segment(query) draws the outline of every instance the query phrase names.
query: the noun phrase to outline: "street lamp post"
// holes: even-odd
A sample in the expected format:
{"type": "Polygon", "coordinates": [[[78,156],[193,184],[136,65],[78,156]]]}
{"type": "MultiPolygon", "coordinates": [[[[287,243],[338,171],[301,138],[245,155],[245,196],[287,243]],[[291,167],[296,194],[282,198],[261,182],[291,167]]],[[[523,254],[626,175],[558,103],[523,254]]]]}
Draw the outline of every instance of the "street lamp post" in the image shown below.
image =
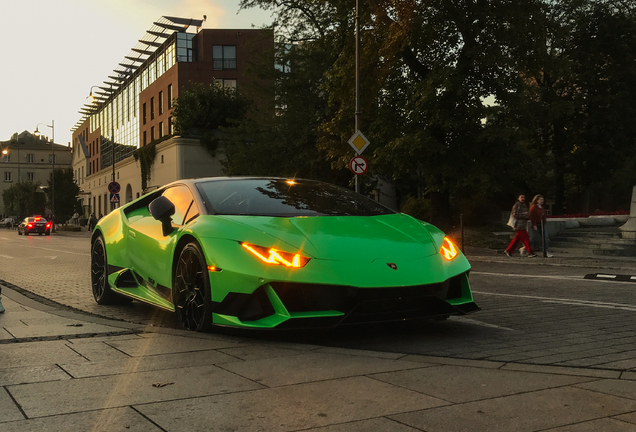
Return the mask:
{"type": "Polygon", "coordinates": [[[99,88],[99,86],[92,86],[89,91],[89,96],[86,98],[91,100],[91,103],[93,103],[97,101],[97,97],[92,94],[92,89],[96,87],[99,88]]]}
{"type": "Polygon", "coordinates": [[[55,180],[54,176],[55,166],[54,140],[54,139],[54,121],[52,120],[50,125],[43,123],[37,123],[36,128],[34,134],[37,138],[40,134],[38,130],[38,125],[43,125],[49,128],[51,128],[52,132],[51,146],[52,154],[52,173],[51,177],[52,181],[51,186],[52,186],[51,201],[51,211],[54,219],[55,213],[55,203],[54,199],[55,193],[55,180]]]}
{"type": "MultiPolygon", "coordinates": [[[[359,1],[356,0],[355,21],[355,33],[356,37],[355,46],[355,88],[356,92],[355,115],[355,131],[358,132],[361,127],[360,96],[360,31],[359,8],[359,1]]],[[[360,175],[355,175],[355,192],[361,193],[361,182],[359,179],[360,175]]]]}

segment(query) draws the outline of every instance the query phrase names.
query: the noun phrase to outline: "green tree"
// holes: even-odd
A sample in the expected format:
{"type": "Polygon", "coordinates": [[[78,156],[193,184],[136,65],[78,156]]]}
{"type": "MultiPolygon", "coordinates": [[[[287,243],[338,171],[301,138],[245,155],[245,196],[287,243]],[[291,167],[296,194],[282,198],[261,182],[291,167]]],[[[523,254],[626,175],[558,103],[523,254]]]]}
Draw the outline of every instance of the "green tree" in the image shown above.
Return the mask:
{"type": "Polygon", "coordinates": [[[48,181],[47,195],[49,208],[54,208],[55,216],[58,223],[64,223],[71,218],[74,212],[79,192],[79,186],[75,183],[73,169],[69,168],[56,168],[51,175],[48,181]]]}
{"type": "MultiPolygon", "coordinates": [[[[628,162],[634,139],[632,128],[633,74],[633,2],[598,0],[525,0],[521,1],[433,0],[361,0],[361,76],[362,130],[372,143],[365,155],[370,161],[370,179],[381,177],[395,185],[403,201],[408,195],[431,199],[431,222],[443,226],[450,221],[450,205],[479,201],[486,210],[494,200],[514,198],[521,191],[551,191],[556,197],[557,213],[563,208],[569,181],[583,188],[599,180],[614,165],[628,162]]],[[[279,76],[276,97],[281,100],[279,113],[261,124],[269,134],[269,140],[245,140],[244,161],[250,153],[260,155],[249,169],[292,171],[286,164],[298,153],[304,160],[293,163],[306,169],[312,157],[331,162],[331,170],[345,171],[352,153],[346,142],[354,131],[355,83],[354,2],[342,0],[241,0],[241,7],[260,7],[272,11],[282,47],[286,40],[298,57],[287,76],[279,76]],[[288,149],[293,151],[269,164],[261,163],[288,149]],[[315,140],[318,152],[311,148],[315,140]]]]}
{"type": "MultiPolygon", "coordinates": [[[[588,211],[591,190],[595,184],[605,182],[609,173],[614,173],[633,163],[635,151],[636,124],[633,120],[636,116],[636,15],[625,7],[619,8],[603,3],[593,5],[590,12],[578,18],[574,32],[577,44],[571,55],[574,62],[575,83],[581,89],[575,95],[574,103],[577,109],[573,116],[576,127],[573,131],[573,141],[571,171],[584,194],[583,211],[588,211]]],[[[620,188],[627,204],[632,184],[626,184],[627,188],[620,188]]]]}
{"type": "Polygon", "coordinates": [[[248,89],[255,100],[275,100],[275,106],[252,111],[250,116],[228,134],[229,139],[225,148],[227,158],[224,162],[226,172],[230,175],[266,175],[313,178],[338,182],[341,174],[338,170],[332,170],[329,162],[316,146],[320,134],[319,127],[328,119],[329,107],[323,87],[325,81],[324,68],[334,60],[332,41],[324,39],[308,44],[286,43],[282,38],[276,46],[276,67],[256,69],[259,84],[248,89]]]}
{"type": "Polygon", "coordinates": [[[45,209],[46,197],[40,188],[40,182],[19,182],[14,184],[3,192],[3,201],[6,213],[20,217],[25,217],[38,214],[43,214],[45,209]]]}
{"type": "Polygon", "coordinates": [[[632,120],[635,108],[634,87],[636,50],[634,6],[627,2],[596,0],[569,0],[559,2],[545,1],[543,7],[543,31],[533,39],[532,54],[519,62],[519,71],[525,79],[525,87],[520,98],[507,106],[520,117],[519,127],[524,130],[534,149],[543,156],[543,176],[552,181],[555,200],[554,212],[559,215],[566,209],[568,192],[581,192],[589,198],[589,192],[593,184],[606,179],[631,160],[636,132],[632,120]]]}
{"type": "Polygon", "coordinates": [[[199,136],[202,145],[210,155],[214,156],[221,138],[221,129],[230,127],[246,117],[249,106],[248,101],[234,88],[223,87],[218,84],[207,85],[207,84],[198,83],[181,93],[175,101],[173,115],[175,122],[175,130],[177,134],[199,136]]]}
{"type": "MultiPolygon", "coordinates": [[[[520,20],[519,16],[529,16],[537,6],[535,2],[445,0],[417,1],[361,0],[361,46],[362,130],[373,144],[365,154],[369,158],[372,173],[392,182],[404,196],[411,194],[431,196],[432,222],[443,225],[449,221],[450,195],[470,195],[478,191],[495,192],[500,187],[497,176],[505,166],[521,159],[519,152],[512,151],[519,140],[511,137],[515,130],[502,119],[484,126],[483,120],[496,114],[498,110],[484,104],[483,100],[492,94],[503,98],[520,83],[512,54],[523,51],[521,47],[536,23],[532,20],[520,20]]],[[[291,40],[301,41],[303,51],[324,44],[330,61],[315,64],[319,93],[327,102],[326,115],[316,133],[320,154],[327,158],[335,169],[346,169],[352,153],[346,142],[354,131],[355,73],[354,4],[345,0],[313,1],[242,0],[242,7],[257,6],[274,10],[277,27],[291,40]]]]}

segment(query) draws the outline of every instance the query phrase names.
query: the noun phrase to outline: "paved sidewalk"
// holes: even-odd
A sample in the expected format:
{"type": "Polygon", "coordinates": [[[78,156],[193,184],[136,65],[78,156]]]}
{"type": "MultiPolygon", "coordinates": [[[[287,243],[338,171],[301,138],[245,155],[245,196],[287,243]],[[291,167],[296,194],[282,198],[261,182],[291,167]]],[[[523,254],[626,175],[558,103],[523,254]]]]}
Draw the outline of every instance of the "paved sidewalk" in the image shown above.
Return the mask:
{"type": "Polygon", "coordinates": [[[539,366],[333,348],[219,334],[203,334],[106,320],[55,306],[43,305],[3,286],[3,301],[8,311],[0,316],[0,431],[6,432],[45,431],[309,431],[330,432],[369,431],[486,432],[509,431],[636,431],[636,373],[593,369],[539,366]]]}

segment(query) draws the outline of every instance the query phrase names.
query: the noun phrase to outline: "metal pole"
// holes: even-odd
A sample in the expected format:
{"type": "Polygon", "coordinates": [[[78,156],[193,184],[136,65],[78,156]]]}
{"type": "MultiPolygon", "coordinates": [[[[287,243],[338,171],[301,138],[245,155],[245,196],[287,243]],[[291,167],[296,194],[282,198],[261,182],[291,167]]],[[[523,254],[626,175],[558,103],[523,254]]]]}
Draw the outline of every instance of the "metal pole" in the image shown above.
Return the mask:
{"type": "Polygon", "coordinates": [[[55,215],[54,199],[55,193],[55,180],[54,176],[55,166],[54,140],[54,122],[52,119],[52,126],[51,124],[52,132],[52,139],[51,143],[52,153],[52,214],[55,215]]]}
{"type": "Polygon", "coordinates": [[[464,252],[464,235],[463,218],[463,214],[460,214],[460,221],[461,239],[461,250],[463,254],[464,252]]]}
{"type": "Polygon", "coordinates": [[[545,224],[543,219],[542,218],[541,227],[542,247],[543,253],[543,257],[546,258],[547,258],[546,244],[545,239],[545,224]]]}
{"type": "Polygon", "coordinates": [[[51,143],[52,151],[52,210],[51,208],[53,222],[51,231],[55,233],[55,197],[54,199],[55,193],[55,164],[54,141],[54,119],[51,123],[52,135],[52,139],[51,143]]]}
{"type": "MultiPolygon", "coordinates": [[[[356,70],[355,74],[356,88],[356,96],[355,119],[355,132],[359,131],[361,126],[360,99],[360,35],[359,12],[359,0],[356,0],[356,14],[355,18],[356,38],[356,70]]],[[[360,175],[355,175],[355,190],[357,193],[361,193],[361,183],[359,179],[360,175]]]]}
{"type": "MultiPolygon", "coordinates": [[[[112,180],[113,184],[116,180],[115,177],[115,143],[113,139],[112,146],[112,180]]],[[[116,203],[112,202],[111,203],[111,211],[115,209],[116,207],[116,203]]]]}

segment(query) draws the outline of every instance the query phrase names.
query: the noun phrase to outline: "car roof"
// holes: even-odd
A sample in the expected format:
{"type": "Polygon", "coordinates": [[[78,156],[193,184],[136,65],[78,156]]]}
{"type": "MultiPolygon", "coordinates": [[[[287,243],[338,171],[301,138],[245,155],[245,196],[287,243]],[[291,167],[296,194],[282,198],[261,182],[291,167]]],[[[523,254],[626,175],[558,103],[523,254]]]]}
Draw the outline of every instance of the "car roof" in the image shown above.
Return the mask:
{"type": "MultiPolygon", "coordinates": [[[[223,177],[207,177],[191,179],[187,179],[177,180],[161,187],[160,189],[166,188],[170,186],[179,184],[183,184],[187,185],[191,187],[198,183],[208,182],[213,181],[234,181],[257,180],[287,180],[292,179],[292,177],[281,177],[259,176],[225,176],[223,177]]],[[[317,183],[325,183],[318,180],[299,178],[293,178],[293,180],[296,181],[312,182],[317,183]]]]}

